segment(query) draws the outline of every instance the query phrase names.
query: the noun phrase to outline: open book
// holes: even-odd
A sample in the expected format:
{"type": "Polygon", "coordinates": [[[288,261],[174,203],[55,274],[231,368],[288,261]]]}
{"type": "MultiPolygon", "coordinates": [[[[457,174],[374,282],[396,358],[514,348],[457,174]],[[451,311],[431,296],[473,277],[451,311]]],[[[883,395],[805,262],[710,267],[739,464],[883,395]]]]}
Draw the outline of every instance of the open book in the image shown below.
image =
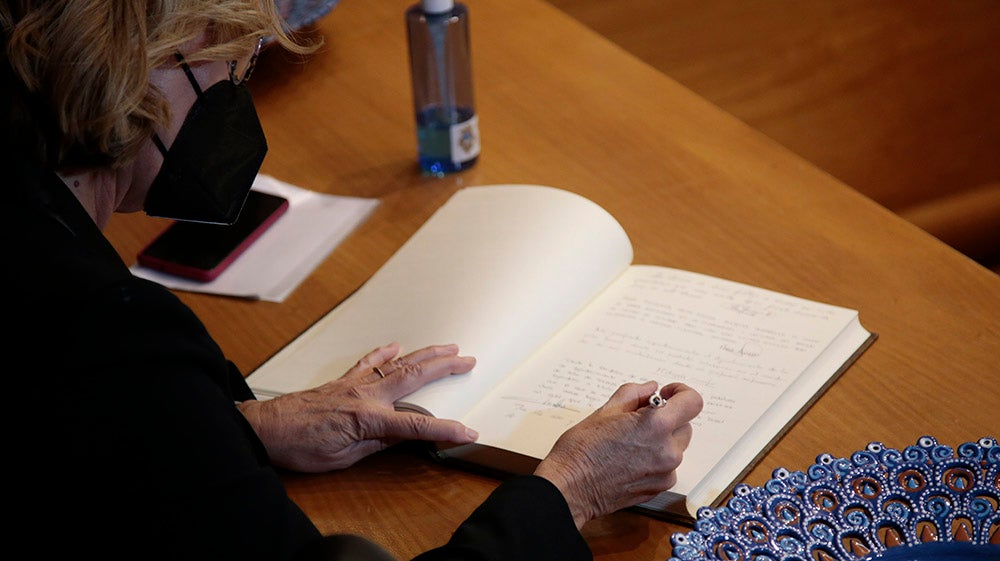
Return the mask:
{"type": "Polygon", "coordinates": [[[601,406],[623,382],[682,381],[699,391],[705,399],[674,487],[639,507],[651,514],[684,519],[694,518],[698,506],[716,506],[782,433],[876,338],[862,327],[856,311],[699,274],[658,266],[632,265],[633,250],[626,232],[608,212],[581,196],[546,186],[498,185],[459,189],[364,285],[248,377],[251,388],[261,399],[316,386],[343,374],[363,355],[386,342],[399,341],[402,354],[432,344],[457,343],[462,354],[478,358],[474,371],[433,382],[401,400],[396,407],[459,420],[481,433],[477,444],[436,448],[437,456],[506,473],[529,473],[564,431],[601,406]]]}

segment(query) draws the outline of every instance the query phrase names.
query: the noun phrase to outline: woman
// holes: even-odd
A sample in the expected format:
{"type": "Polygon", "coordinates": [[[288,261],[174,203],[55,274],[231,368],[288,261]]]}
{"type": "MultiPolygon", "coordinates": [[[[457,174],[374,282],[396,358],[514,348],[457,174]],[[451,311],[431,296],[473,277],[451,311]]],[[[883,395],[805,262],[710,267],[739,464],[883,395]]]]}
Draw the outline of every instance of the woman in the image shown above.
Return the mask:
{"type": "MultiPolygon", "coordinates": [[[[371,351],[340,379],[308,391],[259,402],[193,313],[162,286],[134,277],[101,232],[113,212],[145,212],[174,219],[233,222],[267,150],[246,85],[263,36],[294,52],[309,52],[283,32],[271,0],[15,0],[0,4],[4,51],[0,66],[0,107],[5,219],[2,226],[10,268],[3,278],[8,307],[7,365],[19,365],[9,385],[8,456],[15,475],[7,498],[16,522],[8,533],[41,555],[92,553],[104,558],[307,559],[392,559],[383,549],[361,537],[323,536],[286,494],[276,468],[315,472],[344,468],[400,439],[473,442],[477,433],[458,422],[393,411],[392,402],[433,380],[469,372],[476,361],[451,345],[432,346],[400,357],[395,343],[371,351]]],[[[505,481],[457,530],[450,541],[419,559],[589,559],[590,553],[578,530],[588,520],[648,499],[672,485],[702,399],[682,383],[665,387],[666,408],[643,407],[657,387],[650,383],[622,385],[604,407],[565,433],[533,475],[505,481]]]]}

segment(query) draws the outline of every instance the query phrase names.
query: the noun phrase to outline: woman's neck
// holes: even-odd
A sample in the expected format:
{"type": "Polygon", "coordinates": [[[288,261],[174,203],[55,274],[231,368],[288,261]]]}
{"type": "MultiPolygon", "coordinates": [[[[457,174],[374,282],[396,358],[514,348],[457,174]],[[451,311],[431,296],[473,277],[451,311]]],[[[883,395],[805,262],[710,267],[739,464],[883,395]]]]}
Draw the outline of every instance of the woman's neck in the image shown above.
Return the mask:
{"type": "Polygon", "coordinates": [[[57,174],[70,190],[100,229],[104,229],[116,209],[118,200],[118,189],[120,174],[106,168],[98,168],[57,174]]]}

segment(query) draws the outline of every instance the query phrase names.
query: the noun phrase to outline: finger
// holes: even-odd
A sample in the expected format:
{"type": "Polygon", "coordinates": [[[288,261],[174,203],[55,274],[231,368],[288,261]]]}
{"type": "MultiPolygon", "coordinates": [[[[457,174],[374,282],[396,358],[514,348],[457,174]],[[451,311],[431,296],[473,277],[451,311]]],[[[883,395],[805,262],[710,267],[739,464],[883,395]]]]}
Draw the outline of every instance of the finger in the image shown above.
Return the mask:
{"type": "Polygon", "coordinates": [[[425,347],[409,353],[400,359],[410,363],[416,363],[436,357],[449,356],[458,354],[459,348],[457,344],[447,344],[443,345],[433,345],[425,347]]]}
{"type": "Polygon", "coordinates": [[[673,431],[673,441],[679,445],[682,450],[686,450],[690,443],[693,433],[693,426],[689,423],[685,423],[673,431]]]}
{"type": "Polygon", "coordinates": [[[673,382],[663,386],[661,390],[661,394],[665,399],[669,399],[672,395],[686,391],[696,391],[689,386],[681,382],[673,382]]]}
{"type": "Polygon", "coordinates": [[[473,357],[460,356],[448,354],[443,356],[438,356],[411,364],[405,364],[400,368],[387,373],[385,380],[379,386],[387,390],[386,396],[395,401],[409,394],[430,382],[456,374],[465,374],[472,370],[477,360],[473,357]]]}
{"type": "Polygon", "coordinates": [[[609,412],[633,412],[648,404],[649,396],[655,391],[658,386],[655,381],[649,381],[641,384],[629,383],[621,385],[601,408],[603,410],[609,412]]]}
{"type": "Polygon", "coordinates": [[[421,440],[462,444],[474,442],[478,437],[478,433],[472,429],[455,420],[441,419],[416,413],[398,412],[392,415],[384,417],[380,431],[384,438],[404,440],[421,440]]]}
{"type": "Polygon", "coordinates": [[[671,394],[667,400],[666,405],[658,410],[658,411],[666,420],[671,426],[679,427],[691,421],[702,411],[703,405],[703,401],[701,395],[696,391],[682,384],[683,388],[671,394]]]}
{"type": "Polygon", "coordinates": [[[425,347],[412,352],[404,356],[398,357],[382,365],[382,369],[387,375],[412,365],[419,364],[425,361],[440,357],[454,356],[458,354],[458,346],[453,344],[446,345],[434,345],[425,347]]]}
{"type": "Polygon", "coordinates": [[[662,483],[660,486],[661,488],[660,493],[664,490],[670,489],[676,485],[677,479],[677,474],[674,469],[666,474],[662,483]]]}
{"type": "Polygon", "coordinates": [[[399,343],[393,342],[377,348],[367,354],[363,357],[350,369],[344,374],[343,378],[354,378],[366,376],[370,376],[373,372],[373,367],[382,365],[394,358],[399,353],[399,343]]]}

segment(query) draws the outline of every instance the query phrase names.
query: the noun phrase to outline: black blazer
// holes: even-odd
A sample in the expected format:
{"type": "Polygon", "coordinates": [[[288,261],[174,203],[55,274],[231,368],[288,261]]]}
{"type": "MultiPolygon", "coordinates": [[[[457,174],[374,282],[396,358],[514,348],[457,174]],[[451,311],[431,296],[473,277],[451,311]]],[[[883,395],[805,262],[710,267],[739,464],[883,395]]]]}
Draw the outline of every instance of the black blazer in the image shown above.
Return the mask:
{"type": "MultiPolygon", "coordinates": [[[[4,359],[7,387],[7,510],[16,520],[8,529],[11,539],[40,555],[94,554],[101,558],[164,559],[247,559],[338,558],[303,512],[289,498],[259,439],[233,404],[253,397],[240,372],[228,361],[194,313],[163,286],[135,277],[61,180],[11,145],[6,138],[1,170],[6,176],[0,189],[4,270],[2,293],[8,301],[4,359]]],[[[423,561],[459,559],[591,559],[589,549],[575,527],[564,499],[550,483],[534,476],[508,480],[457,530],[449,543],[418,557],[423,561]]]]}

